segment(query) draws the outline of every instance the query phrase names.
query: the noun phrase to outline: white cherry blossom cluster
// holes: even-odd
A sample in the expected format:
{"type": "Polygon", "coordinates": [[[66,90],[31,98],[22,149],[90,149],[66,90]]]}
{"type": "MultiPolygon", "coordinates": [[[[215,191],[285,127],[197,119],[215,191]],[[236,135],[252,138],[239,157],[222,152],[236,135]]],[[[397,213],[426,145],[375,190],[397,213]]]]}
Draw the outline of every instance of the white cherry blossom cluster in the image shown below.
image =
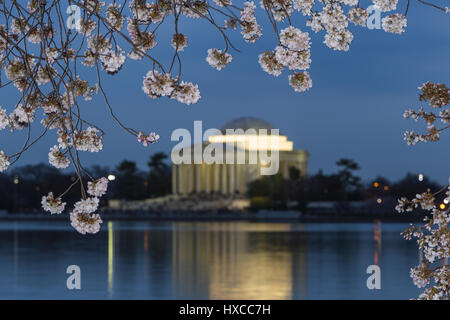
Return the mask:
{"type": "Polygon", "coordinates": [[[187,36],[181,33],[177,33],[179,34],[174,34],[172,40],[171,44],[174,49],[181,52],[182,51],[188,46],[188,41],[187,36]]]}
{"type": "Polygon", "coordinates": [[[51,213],[52,214],[60,214],[64,211],[66,203],[61,200],[63,199],[59,198],[55,198],[52,192],[50,192],[47,196],[43,196],[42,199],[41,203],[44,210],[51,213]]]}
{"type": "Polygon", "coordinates": [[[71,225],[81,234],[86,234],[88,233],[93,234],[97,233],[100,229],[101,224],[102,220],[99,214],[93,214],[98,208],[99,203],[99,199],[95,197],[81,200],[75,203],[73,211],[70,214],[71,225]]]}
{"type": "Polygon", "coordinates": [[[242,10],[240,14],[241,16],[241,29],[242,27],[241,33],[243,38],[246,42],[253,43],[257,41],[262,35],[262,28],[258,23],[255,16],[255,11],[256,7],[253,1],[246,1],[242,10]]]}
{"type": "Polygon", "coordinates": [[[6,129],[9,124],[9,119],[6,110],[4,109],[0,106],[0,130],[6,129]]]}
{"type": "Polygon", "coordinates": [[[70,165],[70,161],[63,152],[61,152],[60,148],[56,145],[50,149],[50,151],[48,155],[49,159],[49,163],[56,168],[60,168],[61,169],[66,168],[70,165]]]}
{"type": "MultiPolygon", "coordinates": [[[[397,212],[411,212],[417,209],[425,210],[429,213],[424,219],[425,223],[423,227],[417,227],[413,225],[402,234],[407,240],[416,239],[418,246],[424,257],[419,266],[412,268],[410,274],[415,285],[420,288],[426,288],[418,299],[433,300],[450,299],[450,267],[447,262],[450,255],[450,178],[448,185],[433,194],[429,189],[410,200],[405,197],[400,198],[396,207],[397,212]]],[[[427,125],[427,134],[419,134],[409,131],[405,132],[405,138],[410,146],[420,141],[435,141],[439,140],[441,132],[450,126],[450,112],[444,107],[448,107],[450,100],[450,90],[443,84],[437,84],[428,82],[419,87],[420,91],[419,100],[427,102],[433,108],[439,110],[439,113],[432,112],[426,113],[423,108],[416,111],[409,109],[404,112],[404,118],[410,118],[416,121],[423,119],[427,125]],[[434,123],[439,120],[446,125],[441,129],[436,128],[434,123]]]]}
{"type": "Polygon", "coordinates": [[[354,24],[362,27],[366,26],[367,20],[369,16],[369,14],[368,10],[362,8],[356,7],[352,7],[348,12],[348,20],[354,24]]]}
{"type": "MultiPolygon", "coordinates": [[[[411,269],[410,275],[415,285],[419,288],[426,288],[424,292],[419,296],[419,299],[450,299],[450,269],[448,263],[448,259],[450,256],[450,231],[449,227],[450,219],[450,209],[446,206],[436,205],[435,195],[429,191],[416,195],[415,199],[410,200],[403,198],[399,199],[398,204],[396,208],[398,212],[412,211],[419,208],[430,212],[430,216],[424,219],[425,225],[421,228],[412,225],[402,234],[406,240],[416,239],[420,251],[423,252],[423,259],[419,265],[411,269]]],[[[450,179],[444,202],[450,203],[450,179]]]]}
{"type": "Polygon", "coordinates": [[[137,137],[138,141],[143,144],[143,146],[147,147],[150,144],[152,144],[158,141],[160,137],[159,135],[154,132],[149,133],[151,134],[146,135],[145,133],[141,132],[140,131],[137,137]]]}
{"type": "Polygon", "coordinates": [[[298,73],[294,72],[294,74],[289,76],[289,82],[296,92],[303,92],[307,90],[312,87],[312,81],[308,73],[306,72],[298,73]]]}
{"type": "Polygon", "coordinates": [[[295,10],[300,11],[301,11],[304,16],[308,16],[311,15],[312,11],[311,11],[314,5],[314,0],[293,0],[293,6],[295,10]]]}
{"type": "Polygon", "coordinates": [[[407,25],[407,21],[406,17],[401,14],[397,13],[398,14],[392,14],[382,19],[382,25],[383,29],[387,32],[398,34],[402,34],[404,32],[407,25]]]}
{"type": "Polygon", "coordinates": [[[231,62],[232,58],[232,56],[228,53],[220,51],[222,50],[216,49],[208,49],[208,52],[206,60],[210,65],[220,71],[224,67],[231,62]]]}
{"type": "Polygon", "coordinates": [[[398,0],[372,0],[376,8],[380,10],[382,12],[386,12],[393,11],[397,9],[398,0]]]}
{"type": "Polygon", "coordinates": [[[172,99],[176,99],[180,102],[188,105],[197,103],[201,96],[197,85],[183,81],[179,82],[178,78],[172,78],[170,73],[164,74],[161,73],[156,70],[149,70],[144,79],[142,89],[150,98],[155,99],[164,96],[166,96],[172,99]]]}
{"type": "Polygon", "coordinates": [[[88,191],[87,189],[88,194],[94,197],[100,197],[104,195],[106,193],[108,185],[108,179],[104,177],[94,181],[89,181],[88,184],[88,191]]]}
{"type": "Polygon", "coordinates": [[[0,172],[4,172],[5,171],[9,168],[10,164],[9,159],[4,152],[5,151],[0,150],[0,172]]]}
{"type": "Polygon", "coordinates": [[[98,129],[89,126],[86,130],[75,132],[73,136],[74,139],[73,144],[77,150],[81,151],[98,152],[103,149],[102,137],[99,133],[98,129]]]}
{"type": "Polygon", "coordinates": [[[419,89],[421,92],[418,98],[422,101],[428,102],[430,107],[438,111],[434,111],[426,112],[422,107],[417,111],[410,109],[406,110],[403,115],[406,119],[411,118],[417,122],[421,119],[424,121],[427,127],[427,133],[423,134],[416,133],[412,131],[406,131],[404,137],[409,145],[414,145],[419,142],[434,141],[439,141],[442,131],[449,128],[450,120],[450,110],[448,107],[450,103],[450,92],[446,85],[427,82],[422,85],[419,89]]]}
{"type": "Polygon", "coordinates": [[[299,73],[295,70],[306,70],[310,68],[311,61],[310,52],[311,44],[309,34],[294,27],[290,26],[280,31],[280,45],[275,48],[273,53],[269,51],[263,53],[259,55],[259,63],[264,71],[274,76],[278,77],[285,67],[294,72],[289,77],[289,84],[298,92],[302,92],[307,90],[312,86],[312,82],[307,72],[299,73]]]}

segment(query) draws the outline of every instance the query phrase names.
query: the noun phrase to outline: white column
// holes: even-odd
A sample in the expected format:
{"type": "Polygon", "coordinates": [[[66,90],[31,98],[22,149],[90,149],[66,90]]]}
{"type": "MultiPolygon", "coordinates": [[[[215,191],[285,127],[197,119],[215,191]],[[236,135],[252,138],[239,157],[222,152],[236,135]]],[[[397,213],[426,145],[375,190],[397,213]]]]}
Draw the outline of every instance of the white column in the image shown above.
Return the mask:
{"type": "Polygon", "coordinates": [[[187,164],[188,178],[188,182],[187,180],[188,186],[188,193],[190,193],[194,191],[194,177],[195,179],[194,170],[194,165],[190,164],[187,164]]]}
{"type": "Polygon", "coordinates": [[[201,165],[195,165],[195,190],[197,193],[201,192],[201,179],[202,177],[201,172],[202,168],[201,165]]]}
{"type": "Polygon", "coordinates": [[[227,165],[225,164],[223,164],[221,165],[222,169],[222,179],[221,190],[222,194],[226,194],[228,193],[227,186],[227,171],[226,169],[227,165]]]}
{"type": "Polygon", "coordinates": [[[215,164],[213,165],[214,179],[213,183],[214,185],[214,192],[219,192],[220,190],[220,181],[219,168],[219,164],[215,164]]]}
{"type": "Polygon", "coordinates": [[[183,194],[184,194],[184,175],[183,164],[179,164],[178,166],[177,164],[178,172],[178,193],[183,194]]]}
{"type": "Polygon", "coordinates": [[[172,164],[172,194],[176,194],[177,192],[177,166],[174,164],[172,164]]]}
{"type": "Polygon", "coordinates": [[[236,189],[240,192],[238,193],[242,194],[244,193],[243,186],[243,165],[241,164],[236,165],[236,167],[237,172],[236,175],[236,189]]]}
{"type": "Polygon", "coordinates": [[[211,165],[205,164],[205,171],[206,187],[205,189],[206,193],[210,193],[211,191],[211,180],[210,175],[211,165]]]}
{"type": "Polygon", "coordinates": [[[229,183],[229,193],[233,195],[234,195],[235,191],[235,166],[236,165],[233,164],[229,165],[230,176],[229,183]]]}
{"type": "Polygon", "coordinates": [[[247,166],[243,165],[241,165],[241,193],[245,195],[247,190],[248,177],[247,170],[247,166]]]}

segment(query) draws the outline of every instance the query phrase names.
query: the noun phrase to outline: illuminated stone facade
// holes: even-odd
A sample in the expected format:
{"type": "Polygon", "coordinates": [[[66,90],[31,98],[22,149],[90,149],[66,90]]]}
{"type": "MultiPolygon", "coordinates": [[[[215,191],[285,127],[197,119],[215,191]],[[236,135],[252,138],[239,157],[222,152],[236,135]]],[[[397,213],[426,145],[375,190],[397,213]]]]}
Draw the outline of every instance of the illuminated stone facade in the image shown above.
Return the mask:
{"type": "Polygon", "coordinates": [[[226,195],[245,194],[249,183],[254,180],[260,178],[262,168],[267,168],[265,153],[270,157],[274,151],[278,151],[278,170],[285,178],[289,178],[289,168],[294,167],[299,170],[301,175],[307,175],[308,153],[303,150],[294,150],[292,141],[287,140],[287,136],[271,134],[272,126],[266,122],[255,118],[239,118],[225,124],[221,130],[221,134],[211,135],[208,140],[201,145],[193,145],[182,149],[181,153],[191,153],[191,159],[194,160],[194,152],[201,150],[202,154],[205,149],[220,145],[223,151],[221,157],[223,159],[222,163],[209,163],[204,160],[197,164],[192,163],[172,164],[172,193],[177,194],[206,193],[220,193],[226,195]],[[234,146],[227,149],[226,144],[234,146]]]}

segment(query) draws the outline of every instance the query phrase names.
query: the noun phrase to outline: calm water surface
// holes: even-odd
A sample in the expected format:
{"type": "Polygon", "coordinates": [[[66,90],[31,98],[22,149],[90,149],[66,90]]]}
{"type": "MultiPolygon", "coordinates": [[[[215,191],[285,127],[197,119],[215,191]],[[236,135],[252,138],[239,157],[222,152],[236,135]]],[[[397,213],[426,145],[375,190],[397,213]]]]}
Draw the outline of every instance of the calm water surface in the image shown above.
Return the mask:
{"type": "Polygon", "coordinates": [[[199,222],[134,222],[126,221],[104,222],[102,230],[98,235],[83,236],[78,234],[66,222],[0,222],[0,298],[39,299],[53,298],[58,299],[232,299],[407,299],[418,296],[419,291],[412,285],[408,270],[418,262],[417,250],[413,242],[404,241],[399,234],[405,228],[406,224],[368,223],[318,224],[302,223],[199,222]],[[381,269],[381,290],[368,290],[366,286],[366,267],[377,263],[381,269]],[[66,268],[70,265],[78,265],[81,269],[81,290],[68,290],[66,286],[66,268]]]}

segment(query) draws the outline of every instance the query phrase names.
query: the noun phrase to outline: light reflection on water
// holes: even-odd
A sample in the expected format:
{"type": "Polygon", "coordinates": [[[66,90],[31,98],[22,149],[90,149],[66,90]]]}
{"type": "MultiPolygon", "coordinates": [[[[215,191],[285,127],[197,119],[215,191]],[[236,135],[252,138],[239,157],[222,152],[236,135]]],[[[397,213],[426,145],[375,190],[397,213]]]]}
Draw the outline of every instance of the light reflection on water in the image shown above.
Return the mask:
{"type": "Polygon", "coordinates": [[[399,233],[405,228],[405,224],[359,223],[325,224],[290,223],[212,222],[152,222],[110,221],[104,223],[102,231],[96,235],[81,236],[63,222],[0,222],[0,298],[109,299],[288,299],[410,299],[418,294],[409,277],[409,268],[417,264],[418,258],[415,244],[403,240],[399,233]],[[381,290],[371,291],[366,288],[366,268],[374,263],[381,266],[381,290]],[[67,290],[66,285],[66,267],[73,264],[81,267],[81,290],[67,290]]]}

